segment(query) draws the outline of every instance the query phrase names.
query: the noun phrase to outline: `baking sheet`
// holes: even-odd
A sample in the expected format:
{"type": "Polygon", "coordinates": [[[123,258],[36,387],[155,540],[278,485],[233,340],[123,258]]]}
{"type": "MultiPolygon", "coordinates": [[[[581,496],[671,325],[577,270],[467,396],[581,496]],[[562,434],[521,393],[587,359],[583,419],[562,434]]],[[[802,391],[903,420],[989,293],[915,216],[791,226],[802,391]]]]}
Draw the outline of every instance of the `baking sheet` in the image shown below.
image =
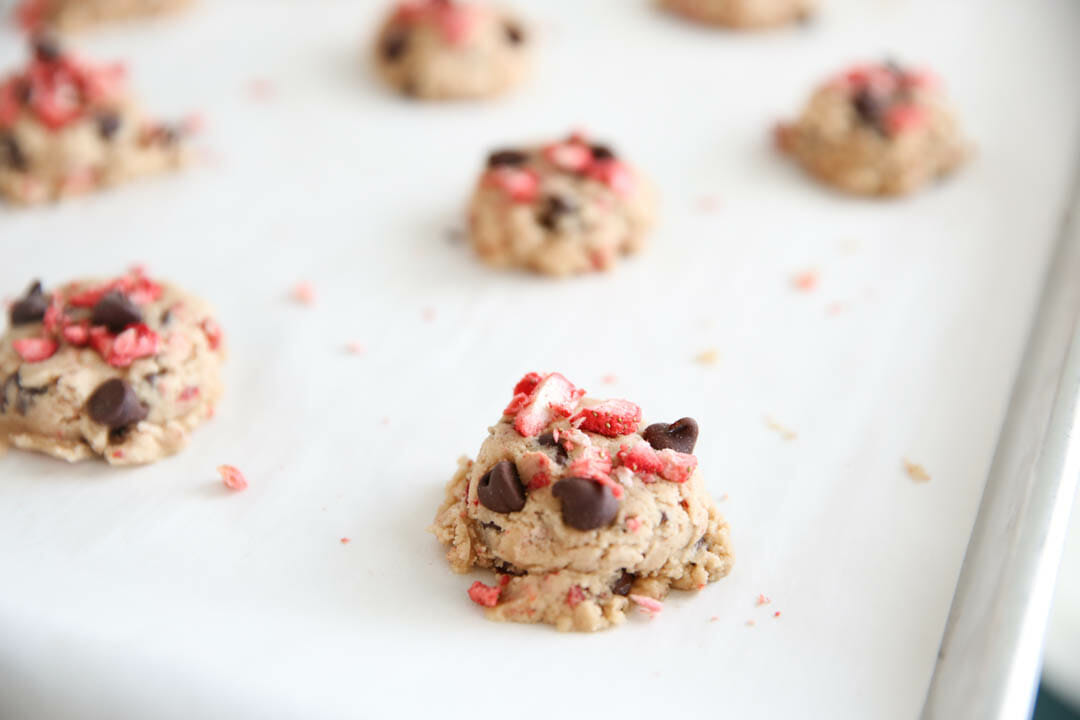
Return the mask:
{"type": "MultiPolygon", "coordinates": [[[[348,717],[435,712],[446,718],[506,710],[525,718],[559,714],[685,712],[764,717],[909,718],[921,708],[961,561],[1062,207],[1079,134],[1080,5],[1073,2],[831,2],[821,22],[797,31],[743,37],[701,30],[656,13],[648,2],[524,3],[543,45],[534,82],[505,101],[428,107],[384,94],[358,57],[382,3],[339,0],[205,0],[198,11],[178,20],[93,33],[82,44],[96,56],[130,58],[136,87],[155,111],[206,114],[205,161],[190,172],[53,208],[0,212],[0,289],[14,295],[36,274],[51,282],[141,262],[214,301],[229,335],[228,395],[213,423],[196,434],[187,453],[149,468],[120,471],[10,453],[0,463],[0,717],[348,717]],[[519,376],[530,369],[557,369],[596,395],[628,397],[643,406],[648,421],[694,415],[704,428],[697,455],[732,527],[738,562],[732,576],[694,596],[674,594],[660,618],[591,637],[488,623],[463,595],[471,579],[450,573],[433,538],[424,533],[459,454],[475,452],[519,376]],[[450,234],[485,151],[497,144],[553,135],[585,125],[649,171],[663,192],[662,218],[649,251],[610,275],[560,283],[484,270],[450,234]],[[767,127],[797,110],[813,83],[850,61],[887,52],[935,67],[946,80],[980,155],[956,180],[898,204],[852,200],[818,189],[770,151],[767,127]],[[242,495],[225,492],[213,469],[221,462],[239,465],[252,483],[242,495]],[[289,288],[302,279],[315,284],[318,303],[309,309],[289,301],[289,288]],[[812,293],[793,291],[789,277],[810,267],[821,271],[812,293]],[[918,485],[902,471],[904,457],[925,466],[932,480],[918,485]],[[791,441],[766,426],[766,416],[798,433],[791,441]],[[706,366],[693,358],[713,348],[720,359],[706,366]],[[359,358],[343,350],[353,340],[368,347],[359,358]]],[[[11,67],[22,54],[11,32],[0,35],[0,67],[11,67]]]]}

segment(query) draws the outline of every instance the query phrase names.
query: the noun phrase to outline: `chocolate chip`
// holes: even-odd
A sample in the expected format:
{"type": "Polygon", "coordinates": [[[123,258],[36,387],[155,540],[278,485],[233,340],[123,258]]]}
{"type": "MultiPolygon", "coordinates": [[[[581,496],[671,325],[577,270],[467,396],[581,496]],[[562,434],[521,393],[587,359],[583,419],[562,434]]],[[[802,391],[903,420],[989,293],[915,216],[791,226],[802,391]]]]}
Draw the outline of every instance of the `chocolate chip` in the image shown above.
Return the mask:
{"type": "Polygon", "coordinates": [[[484,475],[480,479],[477,489],[478,498],[485,507],[495,512],[504,514],[521,510],[526,503],[525,489],[521,482],[515,464],[510,461],[501,461],[495,465],[484,475]]]}
{"type": "Polygon", "coordinates": [[[666,524],[668,521],[668,515],[663,511],[662,510],[659,524],[662,525],[666,524]]]}
{"type": "Polygon", "coordinates": [[[518,45],[525,41],[524,31],[516,24],[511,22],[507,22],[503,24],[505,33],[508,42],[514,45],[518,45]]]}
{"type": "Polygon", "coordinates": [[[560,465],[565,464],[568,458],[568,454],[565,448],[562,444],[555,441],[553,431],[549,430],[538,437],[538,443],[543,446],[556,448],[557,461],[560,465]]]}
{"type": "Polygon", "coordinates": [[[401,58],[406,52],[408,45],[408,35],[404,32],[396,32],[389,35],[384,41],[381,49],[384,58],[390,61],[395,61],[401,58]]]}
{"type": "Polygon", "coordinates": [[[49,389],[45,387],[24,387],[21,383],[21,377],[18,371],[8,376],[0,388],[0,414],[6,413],[13,396],[15,410],[21,415],[25,415],[34,402],[37,396],[44,394],[49,389]]]}
{"type": "Polygon", "coordinates": [[[586,531],[606,526],[615,518],[619,509],[619,502],[609,487],[589,479],[577,477],[568,477],[557,482],[552,489],[553,495],[561,500],[563,521],[569,526],[579,530],[586,531]]]}
{"type": "Polygon", "coordinates": [[[120,128],[122,120],[118,114],[109,112],[103,112],[96,117],[100,137],[107,141],[112,139],[120,128]]]}
{"type": "Polygon", "coordinates": [[[562,195],[547,195],[537,215],[538,221],[540,225],[551,231],[557,230],[559,220],[562,216],[575,213],[577,209],[575,205],[562,195]]]}
{"type": "Polygon", "coordinates": [[[49,304],[49,297],[43,293],[41,282],[35,280],[27,290],[23,297],[18,300],[11,306],[10,315],[10,321],[13,326],[28,324],[42,321],[49,304]]]}
{"type": "Polygon", "coordinates": [[[503,528],[497,524],[493,522],[482,522],[481,525],[484,529],[493,531],[499,533],[503,532],[503,528]]]}
{"type": "Polygon", "coordinates": [[[131,386],[122,379],[114,378],[101,384],[93,393],[87,402],[88,411],[92,420],[113,430],[131,425],[145,419],[149,411],[139,400],[131,386]]]}
{"type": "Polygon", "coordinates": [[[685,417],[670,424],[658,423],[648,426],[642,433],[642,437],[656,450],[670,449],[684,453],[692,453],[697,441],[699,430],[698,424],[691,418],[685,417]]]}
{"type": "Polygon", "coordinates": [[[142,314],[138,307],[120,291],[114,290],[104,295],[93,308],[91,315],[91,324],[96,325],[104,325],[113,333],[121,332],[130,325],[142,322],[142,314]]]}
{"type": "Polygon", "coordinates": [[[594,160],[613,160],[617,157],[610,147],[603,145],[594,145],[590,147],[594,160]]]}
{"type": "Polygon", "coordinates": [[[637,576],[623,569],[620,575],[612,585],[612,592],[616,595],[624,596],[628,595],[637,576]]]}
{"type": "Polygon", "coordinates": [[[879,129],[885,110],[885,104],[882,99],[868,88],[862,88],[857,91],[852,99],[852,103],[858,115],[862,121],[879,129]]]}
{"type": "Polygon", "coordinates": [[[0,156],[0,164],[5,164],[17,171],[26,171],[28,168],[28,161],[21,147],[13,135],[8,132],[0,136],[0,146],[4,151],[2,156],[0,156]]]}
{"type": "Polygon", "coordinates": [[[499,150],[490,154],[488,158],[487,164],[489,168],[501,166],[518,166],[525,163],[529,157],[525,153],[514,150],[499,150]]]}
{"type": "Polygon", "coordinates": [[[32,43],[33,51],[38,60],[45,62],[53,62],[59,59],[62,54],[61,46],[57,38],[46,34],[40,34],[33,38],[32,43]]]}
{"type": "Polygon", "coordinates": [[[516,576],[522,576],[527,574],[526,571],[522,570],[511,564],[497,559],[494,563],[494,567],[496,571],[502,574],[516,576]]]}

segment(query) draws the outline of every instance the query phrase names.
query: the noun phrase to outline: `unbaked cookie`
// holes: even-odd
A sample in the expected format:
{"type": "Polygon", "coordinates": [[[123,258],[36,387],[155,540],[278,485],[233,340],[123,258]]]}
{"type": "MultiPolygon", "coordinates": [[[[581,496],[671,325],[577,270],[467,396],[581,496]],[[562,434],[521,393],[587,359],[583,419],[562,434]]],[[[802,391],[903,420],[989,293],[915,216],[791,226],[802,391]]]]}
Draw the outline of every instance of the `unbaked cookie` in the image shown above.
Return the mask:
{"type": "Polygon", "coordinates": [[[729,573],[733,560],[726,524],[704,486],[693,451],[699,431],[691,418],[642,427],[640,408],[627,400],[592,400],[561,375],[529,373],[515,386],[512,400],[473,461],[462,459],[431,530],[449,548],[446,555],[453,571],[464,573],[475,567],[494,569],[499,575],[493,587],[476,581],[468,592],[492,620],[552,624],[561,630],[593,631],[622,623],[631,601],[653,614],[670,589],[699,590],[729,573]]]}
{"type": "Polygon", "coordinates": [[[651,186],[639,172],[618,157],[609,146],[593,143],[578,133],[566,139],[537,147],[504,149],[491,153],[471,200],[469,210],[469,238],[474,249],[485,262],[498,267],[521,267],[554,276],[610,269],[618,257],[641,250],[654,219],[655,199],[651,186]]]}
{"type": "Polygon", "coordinates": [[[718,25],[740,29],[756,29],[776,26],[809,19],[817,5],[817,0],[661,0],[661,4],[668,9],[703,23],[718,25]]]}
{"type": "Polygon", "coordinates": [[[379,73],[389,85],[408,96],[431,99],[485,98],[499,94],[520,83],[529,69],[530,38],[521,22],[504,12],[489,6],[449,0],[408,0],[397,5],[378,33],[375,48],[375,62],[379,73]]]}
{"type": "Polygon", "coordinates": [[[776,140],[780,148],[795,158],[810,174],[831,185],[852,193],[868,195],[900,195],[912,192],[933,180],[951,173],[969,156],[970,150],[941,91],[939,81],[930,73],[905,69],[892,62],[859,65],[835,77],[818,89],[797,121],[777,128],[776,140]]]}
{"type": "Polygon", "coordinates": [[[16,6],[19,23],[27,30],[36,31],[46,28],[54,28],[66,31],[76,30],[103,22],[154,16],[178,10],[190,4],[192,0],[23,0],[16,6]]]}
{"type": "Polygon", "coordinates": [[[224,358],[223,333],[206,303],[174,287],[153,281],[137,269],[108,281],[74,281],[48,294],[37,281],[9,308],[10,327],[0,340],[0,442],[74,462],[99,455],[112,465],[144,464],[172,454],[184,447],[192,429],[212,416],[222,390],[220,370],[224,358]]]}
{"type": "Polygon", "coordinates": [[[126,70],[121,64],[97,65],[64,51],[54,39],[40,35],[32,43],[32,59],[27,69],[0,79],[0,195],[17,204],[33,204],[85,193],[139,176],[177,167],[184,161],[183,127],[147,120],[125,91],[126,70]]]}

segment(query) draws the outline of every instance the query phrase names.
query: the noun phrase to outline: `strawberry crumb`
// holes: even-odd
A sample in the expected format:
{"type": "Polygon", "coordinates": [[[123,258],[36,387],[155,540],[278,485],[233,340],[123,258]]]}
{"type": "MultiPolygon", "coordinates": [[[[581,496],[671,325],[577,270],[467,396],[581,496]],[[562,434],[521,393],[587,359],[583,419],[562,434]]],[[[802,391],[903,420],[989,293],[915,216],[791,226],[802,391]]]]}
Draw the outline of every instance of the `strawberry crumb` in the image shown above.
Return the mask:
{"type": "Polygon", "coordinates": [[[347,353],[354,355],[364,355],[366,352],[366,348],[361,342],[353,341],[346,344],[345,348],[347,353]]]}
{"type": "Polygon", "coordinates": [[[745,625],[748,627],[754,627],[757,623],[752,619],[746,621],[745,625]]]}
{"type": "Polygon", "coordinates": [[[217,469],[226,487],[235,491],[241,491],[247,489],[248,483],[243,474],[236,468],[230,465],[220,465],[217,469]]]}
{"type": "Polygon", "coordinates": [[[345,544],[351,543],[351,539],[347,537],[343,537],[341,538],[340,539],[340,543],[344,545],[345,544]]]}
{"type": "Polygon", "coordinates": [[[640,520],[635,516],[631,516],[626,518],[625,523],[629,531],[636,533],[640,529],[641,525],[640,520]]]}
{"type": "Polygon", "coordinates": [[[709,622],[715,622],[719,621],[719,617],[717,616],[713,616],[709,618],[709,622]]]}
{"type": "Polygon", "coordinates": [[[849,308],[848,303],[841,301],[835,301],[828,304],[825,309],[826,314],[830,316],[835,316],[846,312],[849,308]]]}
{"type": "Polygon", "coordinates": [[[574,585],[569,590],[567,594],[566,603],[572,608],[573,608],[580,604],[585,598],[585,594],[582,588],[578,585],[574,585]]]}
{"type": "Polygon", "coordinates": [[[314,287],[310,283],[302,281],[293,286],[291,293],[293,299],[297,302],[309,306],[314,304],[316,296],[314,287]]]}
{"type": "Polygon", "coordinates": [[[761,607],[759,606],[767,605],[771,603],[771,599],[763,594],[759,594],[756,601],[756,606],[761,607]]]}
{"type": "Polygon", "coordinates": [[[774,618],[778,618],[781,616],[781,612],[780,611],[776,611],[773,615],[774,618]]]}
{"type": "Polygon", "coordinates": [[[276,93],[276,88],[271,80],[264,78],[258,77],[252,79],[248,85],[248,93],[253,100],[264,101],[272,99],[276,93]]]}
{"type": "Polygon", "coordinates": [[[819,272],[815,269],[807,269],[794,274],[791,279],[791,283],[794,289],[803,292],[811,292],[817,287],[819,280],[819,272]]]}
{"type": "Polygon", "coordinates": [[[605,384],[615,384],[618,380],[616,374],[607,374],[601,378],[601,382],[605,384]]]}
{"type": "Polygon", "coordinates": [[[644,595],[630,594],[629,599],[634,602],[639,609],[651,619],[660,613],[663,608],[663,603],[653,598],[644,595]]]}
{"type": "Polygon", "coordinates": [[[468,589],[468,596],[474,602],[485,607],[494,607],[497,603],[502,590],[502,586],[488,586],[480,581],[475,581],[472,586],[468,589]]]}

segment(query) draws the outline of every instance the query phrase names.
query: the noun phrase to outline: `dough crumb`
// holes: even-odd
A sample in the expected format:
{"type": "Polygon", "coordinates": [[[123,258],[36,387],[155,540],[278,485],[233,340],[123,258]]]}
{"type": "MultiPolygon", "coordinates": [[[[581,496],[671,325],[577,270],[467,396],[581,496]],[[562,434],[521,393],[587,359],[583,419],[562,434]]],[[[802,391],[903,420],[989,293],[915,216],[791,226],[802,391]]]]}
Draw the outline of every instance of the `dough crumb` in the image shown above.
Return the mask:
{"type": "Polygon", "coordinates": [[[902,461],[904,470],[911,480],[917,483],[928,483],[931,479],[930,475],[922,465],[912,462],[905,458],[902,461]]]}
{"type": "Polygon", "coordinates": [[[791,441],[797,438],[797,433],[793,430],[781,424],[769,416],[765,416],[765,423],[767,428],[779,434],[784,441],[791,441]]]}

